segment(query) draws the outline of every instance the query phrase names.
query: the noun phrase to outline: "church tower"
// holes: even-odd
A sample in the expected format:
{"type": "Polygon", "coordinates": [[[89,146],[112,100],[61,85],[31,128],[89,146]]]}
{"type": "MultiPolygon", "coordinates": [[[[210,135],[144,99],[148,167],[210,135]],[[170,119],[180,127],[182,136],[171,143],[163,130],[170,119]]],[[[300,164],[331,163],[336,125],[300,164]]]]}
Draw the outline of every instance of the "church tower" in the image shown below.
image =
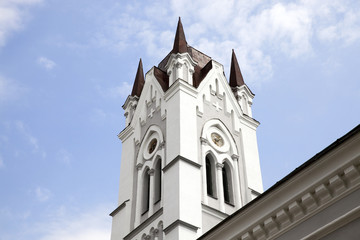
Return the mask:
{"type": "Polygon", "coordinates": [[[181,20],[179,19],[173,47],[169,54],[156,66],[150,69],[144,76],[141,58],[140,60],[131,95],[125,100],[124,107],[127,126],[117,135],[122,142],[122,150],[118,207],[110,214],[113,218],[111,240],[155,239],[188,240],[196,239],[221,221],[263,192],[258,152],[256,133],[259,122],[252,118],[251,106],[254,95],[244,82],[234,51],[232,51],[230,79],[229,84],[224,74],[223,66],[203,53],[187,44],[181,20]]]}

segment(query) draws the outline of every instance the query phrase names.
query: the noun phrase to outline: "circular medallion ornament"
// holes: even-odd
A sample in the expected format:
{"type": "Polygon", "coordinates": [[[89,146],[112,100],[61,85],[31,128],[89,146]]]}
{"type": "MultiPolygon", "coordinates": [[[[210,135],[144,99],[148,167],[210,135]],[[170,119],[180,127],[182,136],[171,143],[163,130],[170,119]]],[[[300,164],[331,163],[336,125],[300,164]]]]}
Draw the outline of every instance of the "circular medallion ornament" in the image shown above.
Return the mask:
{"type": "Polygon", "coordinates": [[[213,132],[212,134],[211,132],[211,138],[214,143],[219,147],[222,147],[224,145],[224,141],[222,137],[217,133],[213,132]]]}
{"type": "Polygon", "coordinates": [[[148,152],[149,154],[153,153],[157,145],[157,139],[155,138],[151,140],[148,146],[148,152]]]}

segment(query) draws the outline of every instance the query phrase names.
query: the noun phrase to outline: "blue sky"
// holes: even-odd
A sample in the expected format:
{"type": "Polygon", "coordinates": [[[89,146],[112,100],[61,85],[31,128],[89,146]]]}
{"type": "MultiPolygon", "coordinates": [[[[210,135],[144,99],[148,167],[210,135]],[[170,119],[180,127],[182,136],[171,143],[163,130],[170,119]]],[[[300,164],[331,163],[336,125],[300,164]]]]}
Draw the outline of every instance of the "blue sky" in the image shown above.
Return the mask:
{"type": "Polygon", "coordinates": [[[123,111],[121,107],[131,90],[139,58],[143,59],[145,73],[171,50],[178,17],[181,16],[188,43],[224,65],[228,77],[231,51],[234,47],[246,83],[256,95],[253,104],[253,115],[261,124],[258,129],[258,142],[265,190],[270,186],[357,125],[360,118],[360,2],[343,0],[313,1],[229,1],[225,0],[205,1],[176,0],[172,1],[105,1],[84,0],[70,1],[48,0],[0,0],[0,240],[110,239],[111,219],[108,214],[117,206],[121,145],[116,135],[124,128],[123,111]]]}

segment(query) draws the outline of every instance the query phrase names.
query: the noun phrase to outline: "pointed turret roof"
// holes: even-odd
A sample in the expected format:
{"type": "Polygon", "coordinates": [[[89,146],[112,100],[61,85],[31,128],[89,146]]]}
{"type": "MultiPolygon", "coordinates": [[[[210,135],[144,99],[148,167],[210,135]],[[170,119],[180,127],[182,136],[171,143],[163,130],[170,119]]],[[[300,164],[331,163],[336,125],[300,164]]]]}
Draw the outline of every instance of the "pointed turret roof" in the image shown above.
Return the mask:
{"type": "Polygon", "coordinates": [[[140,97],[140,95],[141,93],[145,82],[144,78],[143,67],[141,57],[140,59],[136,75],[134,82],[132,91],[131,96],[136,96],[140,97]]]}
{"type": "Polygon", "coordinates": [[[232,51],[231,65],[230,74],[230,81],[229,85],[232,87],[234,87],[241,86],[245,84],[243,78],[242,74],[241,73],[239,65],[235,54],[234,49],[232,51]]]}
{"type": "Polygon", "coordinates": [[[187,52],[187,42],[185,36],[185,35],[181,21],[181,20],[180,16],[179,19],[176,32],[173,48],[172,53],[183,53],[187,52]]]}

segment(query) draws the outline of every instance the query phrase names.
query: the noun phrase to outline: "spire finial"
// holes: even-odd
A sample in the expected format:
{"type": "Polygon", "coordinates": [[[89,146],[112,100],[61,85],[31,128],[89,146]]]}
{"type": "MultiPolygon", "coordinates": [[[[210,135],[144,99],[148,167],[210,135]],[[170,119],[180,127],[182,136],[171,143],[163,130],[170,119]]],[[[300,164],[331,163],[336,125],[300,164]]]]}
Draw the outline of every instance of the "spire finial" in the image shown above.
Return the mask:
{"type": "Polygon", "coordinates": [[[183,28],[181,21],[181,18],[179,17],[176,33],[174,43],[172,52],[175,53],[183,53],[187,52],[187,44],[183,28]]]}
{"type": "Polygon", "coordinates": [[[133,88],[132,91],[131,96],[136,96],[140,97],[140,95],[142,91],[144,84],[145,83],[143,69],[142,60],[140,57],[140,59],[136,75],[134,82],[133,88]]]}
{"type": "Polygon", "coordinates": [[[231,67],[230,70],[230,86],[233,87],[241,86],[245,84],[243,78],[243,77],[241,73],[239,65],[235,54],[234,49],[232,49],[231,67]]]}

